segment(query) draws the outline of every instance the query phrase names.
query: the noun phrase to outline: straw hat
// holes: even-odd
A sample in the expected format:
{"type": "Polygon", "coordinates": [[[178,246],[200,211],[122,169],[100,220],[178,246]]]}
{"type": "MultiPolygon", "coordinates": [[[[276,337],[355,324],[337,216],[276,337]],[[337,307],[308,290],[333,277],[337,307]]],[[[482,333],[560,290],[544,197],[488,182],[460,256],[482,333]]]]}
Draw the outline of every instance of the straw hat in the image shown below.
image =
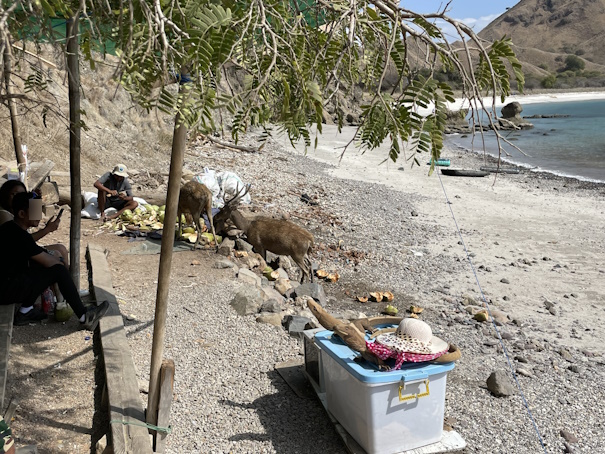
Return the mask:
{"type": "Polygon", "coordinates": [[[376,341],[385,346],[397,351],[421,354],[433,354],[442,352],[448,350],[448,343],[439,338],[432,335],[432,331],[429,325],[422,320],[411,318],[404,318],[394,333],[382,334],[377,337],[376,341]]]}
{"type": "Polygon", "coordinates": [[[128,177],[127,168],[124,164],[117,164],[114,168],[112,173],[115,175],[126,178],[128,177]]]}

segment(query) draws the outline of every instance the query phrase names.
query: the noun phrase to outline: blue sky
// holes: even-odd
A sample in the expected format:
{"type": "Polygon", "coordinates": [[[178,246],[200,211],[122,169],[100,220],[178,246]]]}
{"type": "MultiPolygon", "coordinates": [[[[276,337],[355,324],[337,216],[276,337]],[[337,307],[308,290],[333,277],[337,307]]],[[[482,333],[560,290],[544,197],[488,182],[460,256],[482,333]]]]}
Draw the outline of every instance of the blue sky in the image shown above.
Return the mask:
{"type": "MultiPolygon", "coordinates": [[[[507,7],[515,6],[520,0],[452,0],[449,6],[449,11],[445,14],[450,17],[461,21],[472,27],[475,32],[477,33],[488,24],[501,14],[505,12],[507,7]]],[[[405,8],[420,13],[428,13],[435,12],[443,9],[447,2],[440,0],[404,0],[399,3],[405,8]]],[[[447,27],[444,32],[448,33],[447,27]]]]}

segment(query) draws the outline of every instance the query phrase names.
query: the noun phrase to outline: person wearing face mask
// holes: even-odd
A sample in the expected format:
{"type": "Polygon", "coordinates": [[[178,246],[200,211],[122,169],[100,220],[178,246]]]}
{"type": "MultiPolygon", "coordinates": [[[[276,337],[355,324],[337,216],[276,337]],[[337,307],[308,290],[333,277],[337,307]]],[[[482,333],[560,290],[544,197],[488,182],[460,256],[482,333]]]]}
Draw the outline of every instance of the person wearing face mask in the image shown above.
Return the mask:
{"type": "Polygon", "coordinates": [[[32,236],[28,232],[28,228],[37,227],[42,216],[42,200],[36,199],[34,193],[21,192],[14,195],[12,202],[12,209],[14,220],[6,222],[0,226],[0,248],[3,252],[3,257],[0,261],[0,305],[16,304],[21,306],[14,319],[14,325],[18,326],[46,319],[46,314],[34,307],[35,299],[50,285],[57,284],[65,299],[78,317],[82,327],[93,331],[110,306],[106,300],[98,306],[87,309],[82,302],[78,291],[72,280],[69,272],[59,257],[50,254],[37,244],[32,236]]]}

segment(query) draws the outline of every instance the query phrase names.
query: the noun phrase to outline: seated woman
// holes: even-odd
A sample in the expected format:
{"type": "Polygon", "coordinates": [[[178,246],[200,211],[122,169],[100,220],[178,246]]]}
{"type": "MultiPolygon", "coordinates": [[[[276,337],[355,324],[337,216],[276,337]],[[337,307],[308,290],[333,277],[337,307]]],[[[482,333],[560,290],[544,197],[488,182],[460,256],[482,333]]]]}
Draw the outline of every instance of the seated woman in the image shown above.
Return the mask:
{"type": "Polygon", "coordinates": [[[0,304],[20,304],[20,308],[15,317],[14,324],[18,326],[44,319],[47,315],[33,307],[38,295],[50,285],[57,284],[65,298],[76,314],[83,329],[95,330],[99,320],[108,310],[109,304],[106,300],[98,306],[87,309],[82,302],[78,291],[68,271],[59,259],[49,254],[35,243],[31,235],[27,232],[28,228],[37,226],[41,217],[41,204],[34,204],[33,193],[19,193],[14,196],[12,207],[15,219],[4,223],[0,228],[0,247],[4,253],[0,265],[0,304]]]}
{"type": "MultiPolygon", "coordinates": [[[[9,180],[0,187],[0,225],[9,220],[13,220],[12,203],[15,194],[26,192],[26,186],[19,180],[9,180]]],[[[48,234],[57,230],[61,220],[57,217],[53,220],[49,220],[43,228],[31,234],[33,238],[36,242],[48,234]]],[[[64,265],[69,268],[69,255],[66,247],[61,244],[53,244],[46,246],[42,246],[52,255],[56,255],[62,257],[64,265]]]]}

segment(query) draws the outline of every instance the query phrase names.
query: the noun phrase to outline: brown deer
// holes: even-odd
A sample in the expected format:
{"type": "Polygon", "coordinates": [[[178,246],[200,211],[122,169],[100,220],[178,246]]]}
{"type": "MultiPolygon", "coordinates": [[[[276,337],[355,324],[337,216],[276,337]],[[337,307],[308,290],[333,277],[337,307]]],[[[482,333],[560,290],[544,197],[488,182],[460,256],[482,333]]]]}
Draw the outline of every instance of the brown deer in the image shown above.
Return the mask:
{"type": "Polygon", "coordinates": [[[197,238],[195,243],[192,248],[194,251],[200,242],[202,230],[200,223],[201,214],[205,212],[209,220],[215,240],[215,243],[218,251],[218,244],[215,231],[212,213],[212,193],[206,186],[194,180],[191,180],[183,185],[180,190],[178,206],[179,234],[182,232],[182,214],[188,213],[192,216],[197,233],[197,238]]]}
{"type": "Polygon", "coordinates": [[[217,223],[223,223],[229,218],[237,228],[245,233],[248,241],[266,262],[266,251],[279,255],[290,256],[302,271],[301,284],[306,277],[313,283],[312,266],[308,256],[314,244],[313,235],[305,229],[289,221],[264,217],[257,217],[253,219],[246,218],[237,208],[239,201],[251,189],[249,184],[235,195],[231,200],[225,201],[225,205],[217,215],[217,223]]]}

